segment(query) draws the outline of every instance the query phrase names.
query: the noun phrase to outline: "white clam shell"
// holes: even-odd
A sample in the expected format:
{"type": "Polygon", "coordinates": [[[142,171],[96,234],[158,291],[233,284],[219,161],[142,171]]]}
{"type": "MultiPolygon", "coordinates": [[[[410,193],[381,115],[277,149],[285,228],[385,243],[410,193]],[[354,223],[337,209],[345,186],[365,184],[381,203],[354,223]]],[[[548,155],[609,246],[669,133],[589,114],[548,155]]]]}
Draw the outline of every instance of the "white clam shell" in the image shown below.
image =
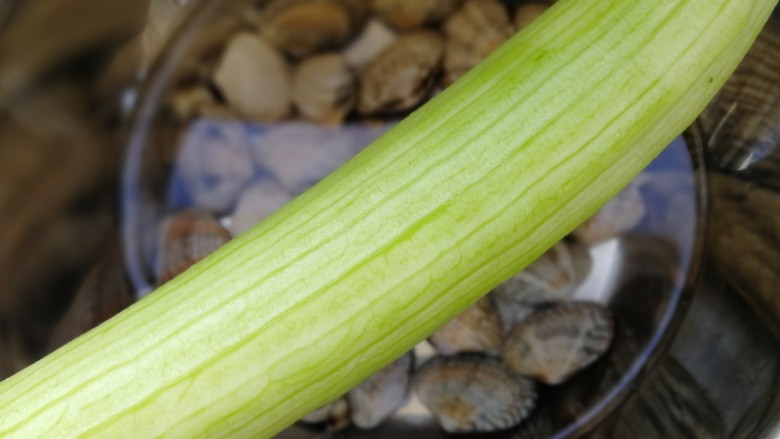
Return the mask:
{"type": "Polygon", "coordinates": [[[229,42],[213,76],[214,82],[221,91],[232,108],[244,117],[257,121],[275,121],[288,117],[291,111],[291,97],[288,67],[283,57],[269,44],[259,36],[248,32],[236,34],[229,42]]]}
{"type": "Polygon", "coordinates": [[[238,122],[221,122],[199,121],[191,126],[177,157],[175,175],[181,182],[196,206],[214,212],[222,212],[234,206],[241,191],[253,178],[255,171],[252,162],[252,156],[246,131],[244,125],[238,122]]]}
{"type": "Polygon", "coordinates": [[[266,169],[275,177],[282,187],[293,195],[297,195],[338,168],[387,129],[389,125],[373,126],[323,126],[307,123],[286,123],[281,125],[269,126],[250,136],[255,160],[259,166],[266,169]]]}
{"type": "Polygon", "coordinates": [[[360,70],[371,61],[375,58],[388,46],[398,38],[396,32],[391,29],[381,21],[375,19],[369,21],[363,31],[349,46],[344,49],[343,54],[346,61],[353,69],[360,70]]]}
{"type": "Polygon", "coordinates": [[[254,184],[242,193],[232,218],[230,229],[233,236],[237,236],[251,228],[286,204],[292,199],[291,195],[275,182],[271,180],[263,180],[254,184]]]}

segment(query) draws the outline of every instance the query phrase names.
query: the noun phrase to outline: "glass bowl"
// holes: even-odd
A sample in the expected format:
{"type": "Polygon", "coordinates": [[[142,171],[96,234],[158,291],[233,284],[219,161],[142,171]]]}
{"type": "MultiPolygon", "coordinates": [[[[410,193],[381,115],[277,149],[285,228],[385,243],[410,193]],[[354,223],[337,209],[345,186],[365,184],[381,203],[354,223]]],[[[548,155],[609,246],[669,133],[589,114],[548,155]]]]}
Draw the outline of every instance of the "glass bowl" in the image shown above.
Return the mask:
{"type": "MultiPolygon", "coordinates": [[[[122,233],[128,273],[140,297],[150,293],[161,276],[160,237],[167,217],[178,212],[197,210],[212,214],[223,226],[238,233],[245,228],[234,211],[248,188],[261,187],[253,199],[268,211],[312,185],[362,149],[404,115],[383,119],[350,117],[341,125],[326,125],[297,121],[265,122],[251,121],[224,107],[224,98],[209,79],[229,37],[243,31],[255,31],[247,20],[268,2],[230,0],[223,2],[202,2],[192,9],[146,79],[134,116],[127,128],[127,152],[122,181],[122,233]],[[208,95],[209,111],[192,112],[190,102],[202,102],[203,91],[208,95]]],[[[560,386],[540,386],[537,407],[528,419],[515,428],[490,435],[497,437],[540,438],[581,436],[611,415],[667,346],[681,318],[698,271],[704,216],[704,177],[700,150],[690,148],[678,138],[617,198],[639,198],[645,212],[629,226],[587,247],[593,262],[588,276],[576,287],[574,298],[598,302],[610,308],[615,320],[614,341],[605,356],[560,386]]],[[[352,427],[340,430],[297,425],[281,433],[280,437],[300,438],[333,437],[385,437],[434,438],[447,436],[413,398],[379,427],[365,431],[352,427]]],[[[418,362],[428,354],[418,353],[418,362]]]]}

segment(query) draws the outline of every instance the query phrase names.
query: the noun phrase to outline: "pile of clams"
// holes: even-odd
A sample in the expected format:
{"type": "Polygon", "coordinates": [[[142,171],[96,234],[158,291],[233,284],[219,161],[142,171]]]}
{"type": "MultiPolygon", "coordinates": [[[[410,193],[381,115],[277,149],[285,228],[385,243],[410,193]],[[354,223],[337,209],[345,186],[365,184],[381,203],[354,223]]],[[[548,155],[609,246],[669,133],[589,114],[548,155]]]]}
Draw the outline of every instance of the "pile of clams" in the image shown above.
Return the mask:
{"type": "MultiPolygon", "coordinates": [[[[178,160],[179,173],[197,209],[169,216],[161,228],[158,246],[157,283],[162,284],[252,226],[339,166],[396,120],[460,78],[550,5],[545,2],[507,2],[496,0],[276,0],[246,11],[243,27],[232,29],[216,56],[189,81],[174,90],[170,100],[173,113],[183,121],[220,121],[219,154],[209,152],[215,140],[194,129],[178,160]],[[262,125],[263,142],[247,144],[246,124],[262,125]],[[349,126],[364,127],[350,132],[349,126]]],[[[610,349],[616,324],[609,310],[597,302],[579,300],[577,292],[593,268],[591,248],[617,236],[640,222],[645,210],[635,188],[629,188],[577,231],[554,246],[529,267],[503,283],[418,346],[346,394],[302,419],[301,424],[372,429],[396,414],[425,409],[447,433],[493,432],[519,426],[537,411],[539,388],[560,385],[590,366],[610,349]]]]}
{"type": "Polygon", "coordinates": [[[224,44],[213,51],[194,76],[177,87],[172,98],[174,112],[181,118],[213,117],[236,118],[258,122],[267,122],[296,119],[328,124],[401,116],[455,81],[496,49],[519,29],[526,26],[552,3],[542,1],[524,2],[491,0],[269,0],[245,12],[242,25],[216,29],[224,34],[224,44]]]}

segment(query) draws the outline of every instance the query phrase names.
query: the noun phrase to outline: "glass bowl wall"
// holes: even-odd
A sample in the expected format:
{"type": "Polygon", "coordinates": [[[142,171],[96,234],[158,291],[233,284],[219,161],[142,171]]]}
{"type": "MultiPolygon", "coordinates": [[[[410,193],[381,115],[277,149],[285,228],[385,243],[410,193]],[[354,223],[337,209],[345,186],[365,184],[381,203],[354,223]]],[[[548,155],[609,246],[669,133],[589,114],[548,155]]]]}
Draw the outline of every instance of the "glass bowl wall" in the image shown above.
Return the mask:
{"type": "MultiPolygon", "coordinates": [[[[269,164],[255,158],[270,150],[286,150],[294,139],[311,143],[311,138],[322,140],[318,148],[297,149],[292,160],[321,164],[319,173],[325,173],[360,150],[393,124],[389,121],[378,124],[363,120],[349,120],[341,126],[320,126],[297,122],[259,123],[226,113],[208,117],[182,117],[175,111],[178,92],[209,77],[229,37],[241,30],[253,30],[245,17],[267,2],[233,0],[221,2],[203,2],[193,9],[149,75],[133,120],[127,130],[128,148],[122,184],[123,241],[130,277],[140,296],[150,293],[157,275],[158,239],[164,218],[173,213],[189,209],[207,210],[229,225],[235,200],[229,199],[206,204],[196,190],[225,189],[210,175],[191,175],[204,167],[203,161],[218,162],[242,177],[231,184],[240,190],[260,181],[284,179],[289,175],[268,169],[269,164]]],[[[574,295],[578,298],[597,301],[608,306],[616,318],[616,332],[613,346],[604,358],[561,386],[541,388],[538,408],[528,421],[495,437],[571,437],[583,434],[613,411],[663,350],[681,317],[697,271],[703,225],[703,172],[699,167],[701,151],[688,148],[679,138],[639,177],[640,193],[647,210],[640,223],[614,238],[589,248],[595,264],[591,273],[574,295]]],[[[445,437],[429,415],[404,408],[377,429],[366,431],[351,428],[337,433],[297,426],[282,433],[282,437],[308,438],[321,437],[391,437],[428,438],[445,437]]],[[[295,196],[314,180],[290,190],[289,196],[295,196]]]]}

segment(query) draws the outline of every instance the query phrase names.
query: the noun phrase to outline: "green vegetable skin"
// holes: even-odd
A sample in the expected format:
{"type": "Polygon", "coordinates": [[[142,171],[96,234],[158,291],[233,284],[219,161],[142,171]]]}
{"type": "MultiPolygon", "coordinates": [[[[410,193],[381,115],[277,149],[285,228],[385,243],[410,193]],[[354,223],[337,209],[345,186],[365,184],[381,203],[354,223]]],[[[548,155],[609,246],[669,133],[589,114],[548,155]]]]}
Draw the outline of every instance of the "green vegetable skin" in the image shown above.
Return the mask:
{"type": "Polygon", "coordinates": [[[591,214],[624,186],[694,119],[734,69],[774,7],[775,0],[563,0],[467,76],[419,110],[330,177],[258,226],[136,305],[0,385],[0,437],[21,438],[195,436],[268,437],[349,388],[406,351],[502,281],[516,273],[591,214]]]}

